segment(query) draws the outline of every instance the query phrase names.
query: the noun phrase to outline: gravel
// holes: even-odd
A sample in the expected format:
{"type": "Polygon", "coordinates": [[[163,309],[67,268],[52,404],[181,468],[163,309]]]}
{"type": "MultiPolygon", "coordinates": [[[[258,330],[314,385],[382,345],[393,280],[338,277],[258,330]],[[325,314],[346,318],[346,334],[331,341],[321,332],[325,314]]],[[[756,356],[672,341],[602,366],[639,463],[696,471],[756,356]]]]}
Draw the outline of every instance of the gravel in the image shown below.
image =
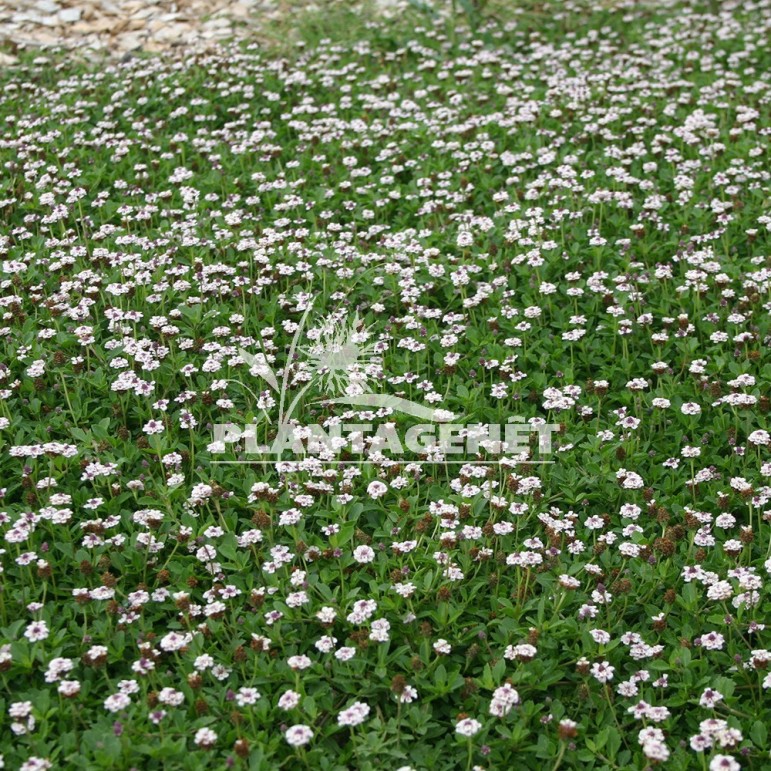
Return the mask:
{"type": "Polygon", "coordinates": [[[64,48],[95,59],[101,55],[122,56],[131,51],[158,51],[174,47],[206,47],[228,39],[236,39],[250,35],[257,26],[280,14],[280,0],[120,0],[0,0],[0,62],[0,66],[12,66],[16,60],[14,53],[21,49],[43,49],[64,48]]]}

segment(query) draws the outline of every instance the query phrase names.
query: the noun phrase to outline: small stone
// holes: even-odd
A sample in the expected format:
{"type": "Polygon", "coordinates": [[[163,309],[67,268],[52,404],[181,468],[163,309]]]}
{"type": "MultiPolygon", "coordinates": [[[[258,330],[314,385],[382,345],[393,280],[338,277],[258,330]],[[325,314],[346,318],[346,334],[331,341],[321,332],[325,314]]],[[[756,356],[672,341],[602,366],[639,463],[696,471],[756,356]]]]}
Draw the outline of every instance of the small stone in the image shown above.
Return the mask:
{"type": "Polygon", "coordinates": [[[59,11],[58,16],[60,22],[65,23],[74,23],[79,21],[81,17],[81,10],[78,8],[67,8],[59,11]]]}
{"type": "Polygon", "coordinates": [[[100,18],[90,23],[91,32],[100,33],[108,32],[115,29],[115,22],[112,20],[104,18],[100,18]]]}
{"type": "Polygon", "coordinates": [[[184,35],[190,31],[189,27],[179,24],[172,24],[170,25],[158,30],[155,35],[155,40],[171,43],[176,43],[181,41],[184,35]]]}
{"type": "Polygon", "coordinates": [[[142,47],[142,41],[138,35],[134,33],[121,35],[115,40],[120,50],[129,51],[138,49],[142,47]]]}
{"type": "Polygon", "coordinates": [[[50,47],[54,47],[61,46],[63,41],[60,38],[42,31],[36,31],[34,37],[29,37],[25,36],[17,38],[16,42],[31,48],[50,47]]]}
{"type": "Polygon", "coordinates": [[[224,17],[215,17],[217,18],[212,18],[205,22],[204,25],[206,28],[211,29],[221,28],[230,26],[230,20],[224,17]]]}
{"type": "Polygon", "coordinates": [[[38,0],[35,4],[35,8],[38,12],[42,13],[51,14],[55,14],[60,11],[60,7],[57,3],[52,0],[38,0]]]}
{"type": "Polygon", "coordinates": [[[246,5],[242,3],[237,3],[229,7],[229,12],[233,17],[238,18],[243,18],[247,17],[250,13],[250,9],[246,5]]]}

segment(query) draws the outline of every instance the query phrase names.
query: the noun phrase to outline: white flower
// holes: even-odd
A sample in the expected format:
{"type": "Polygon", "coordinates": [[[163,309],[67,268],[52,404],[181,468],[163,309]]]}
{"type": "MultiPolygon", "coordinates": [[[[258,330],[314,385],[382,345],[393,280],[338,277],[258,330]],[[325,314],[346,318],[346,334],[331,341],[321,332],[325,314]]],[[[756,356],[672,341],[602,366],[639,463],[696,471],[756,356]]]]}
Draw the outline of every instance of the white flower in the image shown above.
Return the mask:
{"type": "Polygon", "coordinates": [[[254,705],[261,697],[260,693],[254,687],[240,687],[237,693],[235,699],[238,706],[242,707],[254,705]]]}
{"type": "Polygon", "coordinates": [[[375,480],[370,483],[367,488],[367,494],[373,499],[377,499],[385,495],[388,490],[387,485],[380,481],[375,480]]]}
{"type": "Polygon", "coordinates": [[[307,655],[295,655],[297,656],[292,656],[287,659],[287,663],[290,668],[296,671],[302,671],[312,666],[312,661],[307,655]]]}
{"type": "Polygon", "coordinates": [[[456,723],[456,733],[466,737],[471,737],[477,734],[482,729],[482,724],[478,721],[472,718],[465,718],[456,723]]]}
{"type": "Polygon", "coordinates": [[[591,668],[591,673],[600,683],[606,683],[613,679],[615,668],[606,661],[601,661],[593,664],[591,668]]]}
{"type": "Polygon", "coordinates": [[[182,634],[175,632],[170,632],[161,639],[160,644],[161,649],[165,651],[175,651],[180,650],[188,644],[192,639],[192,635],[188,633],[182,634]]]}
{"type": "Polygon", "coordinates": [[[181,705],[184,701],[184,695],[182,692],[170,687],[164,687],[160,692],[158,696],[159,702],[166,705],[177,706],[181,705]]]}
{"type": "Polygon", "coordinates": [[[473,244],[473,234],[468,230],[464,229],[459,231],[456,241],[458,247],[463,248],[467,248],[473,244]]]}
{"type": "Polygon", "coordinates": [[[740,765],[732,756],[717,754],[710,760],[709,771],[740,771],[741,767],[740,765]]]}
{"type": "Polygon", "coordinates": [[[297,707],[301,700],[301,695],[295,691],[291,690],[288,690],[283,693],[278,702],[278,707],[285,711],[289,711],[297,707]]]}
{"type": "Polygon", "coordinates": [[[26,370],[26,374],[31,377],[38,377],[42,376],[45,372],[45,362],[42,360],[35,360],[26,370]]]}
{"type": "Polygon", "coordinates": [[[440,638],[433,644],[433,648],[437,654],[449,655],[452,649],[450,644],[444,638],[440,638]]]}
{"type": "Polygon", "coordinates": [[[35,642],[47,639],[49,635],[49,629],[45,621],[34,621],[27,626],[23,635],[31,642],[35,642]]]}
{"type": "Polygon", "coordinates": [[[313,733],[309,726],[302,724],[298,724],[289,727],[284,734],[285,741],[291,746],[296,747],[302,746],[308,743],[313,738],[313,733]]]}
{"type": "Polygon", "coordinates": [[[351,659],[355,656],[356,650],[354,647],[349,646],[345,646],[338,649],[335,653],[335,658],[341,661],[347,661],[351,659]]]}
{"type": "Polygon", "coordinates": [[[349,707],[338,714],[338,724],[342,726],[354,727],[365,721],[370,712],[370,707],[365,703],[356,701],[349,707]]]}
{"type": "Polygon", "coordinates": [[[494,691],[489,710],[490,714],[498,717],[502,717],[506,715],[511,711],[512,707],[519,703],[520,699],[518,692],[508,683],[501,686],[494,691]]]}
{"type": "Polygon", "coordinates": [[[104,702],[104,708],[108,711],[114,713],[126,708],[130,705],[131,701],[129,696],[124,693],[117,693],[107,697],[104,702]]]}
{"type": "Polygon", "coordinates": [[[59,693],[66,697],[72,698],[80,692],[81,688],[79,681],[75,680],[63,680],[59,682],[57,689],[59,693]]]}
{"type": "Polygon", "coordinates": [[[205,749],[211,747],[216,743],[218,736],[216,732],[209,728],[201,728],[195,733],[194,741],[196,745],[205,749]]]}
{"type": "Polygon", "coordinates": [[[375,558],[375,552],[370,546],[362,545],[353,550],[353,557],[358,563],[364,564],[372,562],[375,558]]]}

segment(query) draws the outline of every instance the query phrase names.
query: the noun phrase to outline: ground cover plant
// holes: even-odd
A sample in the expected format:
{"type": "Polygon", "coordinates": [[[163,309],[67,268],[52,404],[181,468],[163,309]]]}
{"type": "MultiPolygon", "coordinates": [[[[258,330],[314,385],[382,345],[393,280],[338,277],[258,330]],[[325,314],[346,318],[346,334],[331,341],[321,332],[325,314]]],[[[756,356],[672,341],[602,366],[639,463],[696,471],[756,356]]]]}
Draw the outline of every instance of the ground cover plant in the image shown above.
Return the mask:
{"type": "Polygon", "coordinates": [[[318,36],[292,53],[252,45],[209,53],[138,57],[97,68],[46,58],[3,73],[0,212],[2,322],[0,376],[2,754],[6,768],[168,769],[769,768],[771,508],[769,298],[769,3],[668,3],[589,8],[560,5],[476,20],[473,32],[427,13],[347,29],[343,42],[318,36]],[[513,455],[483,438],[469,463],[449,464],[433,449],[400,458],[373,450],[361,464],[353,451],[254,465],[241,446],[214,441],[215,423],[250,424],[270,439],[284,381],[297,425],[352,420],[410,428],[411,418],[391,409],[341,408],[324,400],[332,387],[355,394],[368,387],[450,413],[466,425],[523,420],[560,424],[551,463],[539,463],[539,449],[513,455]],[[333,337],[355,348],[361,360],[343,371],[318,351],[333,337]]]}

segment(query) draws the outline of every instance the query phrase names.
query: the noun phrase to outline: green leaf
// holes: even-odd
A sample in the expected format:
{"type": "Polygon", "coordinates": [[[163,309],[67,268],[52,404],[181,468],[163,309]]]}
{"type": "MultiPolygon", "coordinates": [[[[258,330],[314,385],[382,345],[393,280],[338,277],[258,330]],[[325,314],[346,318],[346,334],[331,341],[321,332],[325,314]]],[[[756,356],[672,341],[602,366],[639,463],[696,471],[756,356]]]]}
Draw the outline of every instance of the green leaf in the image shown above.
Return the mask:
{"type": "Polygon", "coordinates": [[[622,743],[622,738],[617,728],[613,727],[610,727],[606,730],[608,731],[607,744],[607,752],[611,760],[615,759],[622,743]]]}
{"type": "Polygon", "coordinates": [[[750,737],[755,745],[760,748],[765,748],[767,741],[768,731],[765,723],[757,719],[753,724],[749,732],[750,737]]]}

